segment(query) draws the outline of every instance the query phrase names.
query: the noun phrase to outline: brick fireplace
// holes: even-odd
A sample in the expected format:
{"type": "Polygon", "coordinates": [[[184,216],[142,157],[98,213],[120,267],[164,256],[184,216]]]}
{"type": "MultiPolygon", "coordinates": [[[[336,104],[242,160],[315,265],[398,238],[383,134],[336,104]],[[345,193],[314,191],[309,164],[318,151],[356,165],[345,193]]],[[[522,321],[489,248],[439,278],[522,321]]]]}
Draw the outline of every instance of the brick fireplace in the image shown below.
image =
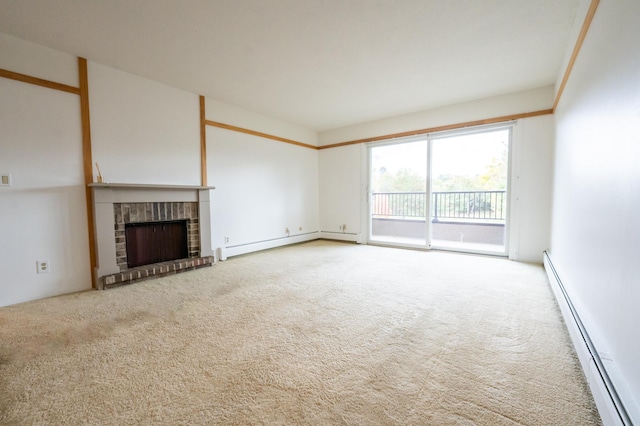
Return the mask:
{"type": "Polygon", "coordinates": [[[188,258],[199,257],[200,253],[198,203],[194,202],[150,202],[148,203],[114,203],[114,213],[116,248],[116,261],[121,271],[128,269],[128,263],[125,232],[126,225],[148,223],[161,223],[170,221],[187,220],[187,236],[188,258]]]}
{"type": "Polygon", "coordinates": [[[141,280],[211,265],[214,261],[210,235],[210,192],[214,187],[162,185],[144,185],[96,183],[90,185],[94,195],[95,233],[97,264],[95,272],[97,287],[103,289],[122,285],[141,280]],[[160,225],[182,221],[186,222],[187,257],[183,258],[130,268],[127,255],[126,227],[145,224],[160,225]]]}

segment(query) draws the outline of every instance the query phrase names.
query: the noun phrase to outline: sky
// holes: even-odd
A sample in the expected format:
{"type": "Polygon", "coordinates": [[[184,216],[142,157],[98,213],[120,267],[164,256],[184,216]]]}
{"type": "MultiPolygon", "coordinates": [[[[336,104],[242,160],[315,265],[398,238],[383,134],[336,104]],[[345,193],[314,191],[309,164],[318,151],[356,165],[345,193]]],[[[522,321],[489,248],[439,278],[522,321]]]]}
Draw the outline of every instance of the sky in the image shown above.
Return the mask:
{"type": "MultiPolygon", "coordinates": [[[[494,157],[499,157],[508,144],[509,131],[506,129],[496,131],[433,139],[432,156],[433,177],[443,174],[458,175],[475,175],[483,172],[494,157]]],[[[372,166],[376,171],[384,167],[388,173],[394,173],[403,168],[410,168],[426,178],[427,158],[427,140],[425,135],[425,139],[421,141],[376,147],[372,147],[372,166]]]]}

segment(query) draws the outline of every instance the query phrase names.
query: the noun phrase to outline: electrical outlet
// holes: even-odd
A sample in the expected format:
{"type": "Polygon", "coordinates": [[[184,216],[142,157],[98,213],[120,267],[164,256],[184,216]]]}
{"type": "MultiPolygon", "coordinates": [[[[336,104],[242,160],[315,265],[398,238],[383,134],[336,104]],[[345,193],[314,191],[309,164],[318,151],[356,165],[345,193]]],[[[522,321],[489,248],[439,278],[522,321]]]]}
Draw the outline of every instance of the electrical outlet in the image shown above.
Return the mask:
{"type": "Polygon", "coordinates": [[[347,227],[347,225],[345,224],[342,225],[342,230],[345,231],[346,231],[347,227]]]}
{"type": "Polygon", "coordinates": [[[38,274],[51,272],[50,271],[50,264],[48,260],[38,260],[36,261],[37,265],[37,272],[38,274]]]}
{"type": "Polygon", "coordinates": [[[11,186],[12,184],[11,179],[11,175],[10,173],[8,174],[4,174],[0,175],[0,186],[11,186]]]}
{"type": "Polygon", "coordinates": [[[224,241],[225,243],[229,243],[230,242],[230,238],[228,237],[224,237],[224,241]]]}

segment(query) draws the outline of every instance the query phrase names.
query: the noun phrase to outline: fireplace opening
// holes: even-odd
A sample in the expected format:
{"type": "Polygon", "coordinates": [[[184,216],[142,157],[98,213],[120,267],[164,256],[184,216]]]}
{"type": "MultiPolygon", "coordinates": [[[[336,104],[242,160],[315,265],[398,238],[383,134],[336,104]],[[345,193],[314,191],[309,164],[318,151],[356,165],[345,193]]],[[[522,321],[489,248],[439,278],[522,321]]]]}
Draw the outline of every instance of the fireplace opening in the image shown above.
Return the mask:
{"type": "Polygon", "coordinates": [[[162,221],[131,223],[125,224],[125,231],[127,266],[130,268],[173,260],[182,259],[189,257],[187,220],[174,220],[172,221],[162,221]]]}

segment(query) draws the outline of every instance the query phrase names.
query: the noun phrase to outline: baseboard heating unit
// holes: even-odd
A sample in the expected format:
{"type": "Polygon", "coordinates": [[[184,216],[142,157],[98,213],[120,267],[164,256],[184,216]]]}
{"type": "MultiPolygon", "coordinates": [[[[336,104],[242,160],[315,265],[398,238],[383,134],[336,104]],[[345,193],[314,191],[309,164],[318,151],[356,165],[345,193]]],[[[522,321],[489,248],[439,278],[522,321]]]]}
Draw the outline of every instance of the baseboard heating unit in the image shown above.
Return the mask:
{"type": "Polygon", "coordinates": [[[219,260],[225,260],[230,257],[236,256],[283,246],[315,240],[320,238],[320,233],[316,231],[312,232],[265,240],[236,245],[230,245],[216,249],[219,260]]]}
{"type": "Polygon", "coordinates": [[[630,426],[634,424],[608,372],[605,362],[595,346],[572,301],[552,263],[549,253],[544,251],[544,266],[552,288],[560,308],[579,359],[604,425],[617,425],[630,426]]]}

